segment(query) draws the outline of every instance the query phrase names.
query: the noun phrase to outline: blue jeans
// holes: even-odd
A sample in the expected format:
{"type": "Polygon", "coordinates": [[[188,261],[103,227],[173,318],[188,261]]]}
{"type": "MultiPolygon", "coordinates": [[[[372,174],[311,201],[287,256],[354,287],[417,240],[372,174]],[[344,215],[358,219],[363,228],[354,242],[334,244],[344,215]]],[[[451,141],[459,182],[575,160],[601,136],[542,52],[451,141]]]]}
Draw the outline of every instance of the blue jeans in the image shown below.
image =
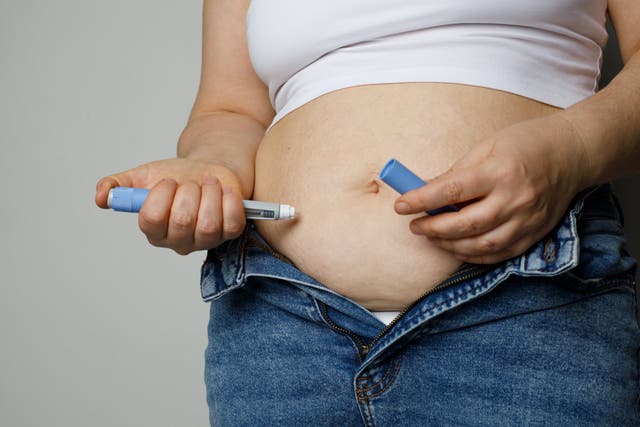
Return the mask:
{"type": "Polygon", "coordinates": [[[201,291],[205,301],[211,301],[205,376],[211,425],[234,426],[283,425],[370,426],[559,425],[640,426],[638,359],[640,340],[634,279],[636,261],[626,252],[620,212],[608,184],[580,193],[556,228],[521,256],[493,265],[464,265],[434,291],[414,303],[387,327],[360,305],[340,295],[300,271],[283,256],[273,251],[250,224],[241,237],[210,251],[202,269],[201,291]]]}

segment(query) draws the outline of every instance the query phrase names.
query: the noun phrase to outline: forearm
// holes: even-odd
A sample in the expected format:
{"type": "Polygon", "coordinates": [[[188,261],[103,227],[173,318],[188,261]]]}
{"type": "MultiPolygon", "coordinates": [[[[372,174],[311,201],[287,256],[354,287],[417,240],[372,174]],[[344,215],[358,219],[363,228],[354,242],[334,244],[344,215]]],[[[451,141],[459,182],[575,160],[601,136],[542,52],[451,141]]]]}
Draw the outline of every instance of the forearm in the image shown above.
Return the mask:
{"type": "Polygon", "coordinates": [[[255,161],[256,153],[258,146],[265,134],[265,129],[262,124],[245,115],[228,112],[216,112],[192,116],[179,139],[177,150],[178,157],[218,164],[225,166],[235,173],[241,182],[243,195],[248,198],[253,192],[255,161]]]}
{"type": "Polygon", "coordinates": [[[568,121],[572,126],[578,137],[579,149],[583,149],[587,160],[585,178],[582,187],[587,187],[630,175],[640,173],[640,53],[636,53],[628,61],[623,69],[607,87],[594,95],[560,113],[559,116],[568,121]]]}

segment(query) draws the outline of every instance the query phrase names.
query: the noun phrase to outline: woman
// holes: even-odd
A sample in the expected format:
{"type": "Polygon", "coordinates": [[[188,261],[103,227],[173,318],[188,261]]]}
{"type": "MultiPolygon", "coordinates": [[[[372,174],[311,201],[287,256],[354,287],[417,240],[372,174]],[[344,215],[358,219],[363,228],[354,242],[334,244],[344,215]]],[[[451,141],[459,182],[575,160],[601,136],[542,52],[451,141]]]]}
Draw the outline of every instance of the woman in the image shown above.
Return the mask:
{"type": "Polygon", "coordinates": [[[635,316],[634,261],[625,251],[619,215],[607,181],[638,172],[640,161],[640,34],[632,30],[640,18],[640,6],[630,0],[478,1],[440,2],[408,1],[392,6],[384,0],[309,3],[280,0],[229,1],[209,0],[204,3],[204,46],[201,84],[191,116],[178,144],[178,158],[153,162],[99,180],[95,202],[105,208],[108,189],[117,185],[151,188],[139,217],[139,226],[153,245],[172,248],[179,254],[210,249],[202,274],[203,299],[212,300],[205,377],[212,425],[300,424],[331,425],[597,424],[638,425],[637,353],[640,336],[635,316]],[[607,88],[596,94],[607,9],[617,30],[625,67],[607,88]],[[430,183],[400,197],[377,178],[380,168],[394,156],[430,183]],[[242,198],[288,203],[299,212],[295,221],[244,221],[242,198]],[[429,216],[424,211],[456,203],[460,211],[429,216]]]}

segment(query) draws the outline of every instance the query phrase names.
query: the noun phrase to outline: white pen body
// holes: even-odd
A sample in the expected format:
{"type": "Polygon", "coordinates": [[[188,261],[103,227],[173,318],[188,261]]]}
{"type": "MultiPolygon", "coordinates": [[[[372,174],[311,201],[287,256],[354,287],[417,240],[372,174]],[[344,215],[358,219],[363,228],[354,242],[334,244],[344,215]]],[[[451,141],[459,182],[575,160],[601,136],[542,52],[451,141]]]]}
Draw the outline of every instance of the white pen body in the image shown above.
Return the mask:
{"type": "Polygon", "coordinates": [[[292,206],[269,202],[247,200],[243,200],[243,204],[247,219],[269,219],[273,220],[284,219],[293,219],[295,214],[295,210],[292,206]]]}

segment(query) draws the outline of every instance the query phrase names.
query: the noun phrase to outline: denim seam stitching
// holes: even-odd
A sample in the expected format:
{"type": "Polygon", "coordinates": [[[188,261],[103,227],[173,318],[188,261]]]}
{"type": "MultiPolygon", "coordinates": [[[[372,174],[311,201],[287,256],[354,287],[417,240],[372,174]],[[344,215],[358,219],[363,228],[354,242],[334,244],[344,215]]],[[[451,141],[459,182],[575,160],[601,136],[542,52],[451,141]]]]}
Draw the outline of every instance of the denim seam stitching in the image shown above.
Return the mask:
{"type": "MultiPolygon", "coordinates": [[[[247,228],[245,230],[237,242],[239,247],[236,258],[235,257],[237,271],[235,275],[234,282],[228,283],[223,273],[220,274],[225,285],[224,289],[218,290],[205,295],[204,292],[204,287],[205,281],[201,279],[200,283],[201,297],[204,302],[209,302],[215,299],[217,299],[230,292],[244,285],[244,268],[246,255],[245,250],[248,238],[247,228]]],[[[208,269],[207,264],[213,264],[213,262],[208,262],[206,259],[201,268],[201,276],[202,274],[202,270],[208,269]]],[[[229,263],[225,263],[225,265],[229,265],[229,263]]]]}
{"type": "Polygon", "coordinates": [[[369,395],[365,394],[364,400],[368,400],[372,398],[374,398],[384,393],[394,382],[398,375],[399,374],[402,362],[402,359],[400,358],[395,368],[395,370],[393,374],[393,377],[389,379],[387,383],[381,388],[381,390],[373,394],[369,395]]]}
{"type": "Polygon", "coordinates": [[[452,332],[474,326],[478,326],[500,321],[514,317],[536,313],[568,306],[577,302],[581,301],[601,295],[611,290],[616,289],[616,285],[627,283],[623,280],[617,282],[611,282],[607,288],[599,288],[598,291],[603,291],[598,293],[582,295],[573,300],[550,306],[518,312],[503,316],[497,317],[474,323],[458,327],[429,333],[429,335],[435,336],[444,333],[452,332]]]}
{"type": "MultiPolygon", "coordinates": [[[[491,286],[488,286],[480,284],[473,286],[469,289],[465,291],[463,290],[461,294],[445,300],[438,304],[432,306],[428,309],[422,311],[421,316],[431,316],[438,313],[437,312],[441,307],[446,305],[452,302],[453,300],[458,299],[459,303],[452,307],[452,309],[467,301],[466,299],[469,295],[475,291],[482,291],[480,292],[488,291],[494,288],[504,281],[512,272],[509,272],[497,281],[491,286]],[[481,289],[484,287],[486,289],[481,289]]],[[[391,339],[393,340],[397,339],[400,335],[404,335],[416,327],[411,327],[400,334],[398,333],[394,334],[391,339]]]]}
{"type": "MultiPolygon", "coordinates": [[[[369,358],[372,360],[385,348],[391,345],[404,335],[418,327],[421,323],[434,317],[438,314],[437,310],[444,305],[456,300],[460,301],[450,308],[454,308],[468,301],[471,294],[477,294],[474,296],[480,296],[489,292],[513,275],[524,277],[557,277],[574,267],[575,262],[570,261],[551,271],[542,271],[528,272],[519,270],[513,265],[506,265],[500,268],[492,280],[496,280],[493,284],[489,286],[481,282],[482,277],[486,277],[486,274],[470,283],[470,288],[466,290],[462,290],[461,294],[455,295],[436,305],[428,308],[423,308],[419,315],[421,319],[416,320],[402,329],[389,336],[383,341],[378,343],[387,342],[378,352],[369,354],[369,358]]],[[[523,259],[523,264],[527,261],[523,259]]]]}
{"type": "Polygon", "coordinates": [[[235,284],[238,285],[242,284],[245,274],[245,270],[244,265],[245,267],[246,250],[248,238],[248,233],[245,232],[242,238],[239,243],[239,249],[237,259],[236,258],[238,272],[237,270],[235,281],[235,284]]]}
{"type": "MultiPolygon", "coordinates": [[[[606,288],[622,284],[627,285],[631,283],[628,278],[612,278],[610,279],[602,279],[602,285],[593,291],[597,291],[608,289],[606,288]]],[[[472,292],[479,289],[483,292],[483,294],[487,293],[492,290],[507,279],[509,276],[514,274],[513,272],[509,272],[504,278],[502,278],[492,286],[486,289],[481,289],[482,285],[470,289],[457,297],[460,300],[466,298],[472,292]]],[[[432,307],[423,313],[423,315],[427,316],[435,314],[437,315],[436,311],[454,299],[455,297],[446,300],[432,307]]],[[[461,305],[469,300],[465,300],[454,306],[452,309],[461,305]]],[[[413,327],[403,332],[401,335],[404,335],[416,327],[413,327]]],[[[394,335],[393,339],[398,338],[399,333],[394,335]]],[[[555,279],[559,278],[559,275],[554,277],[555,279]]],[[[584,296],[590,296],[589,294],[584,296]]]]}
{"type": "MultiPolygon", "coordinates": [[[[219,298],[236,289],[242,286],[241,284],[229,285],[223,289],[219,291],[210,293],[204,296],[204,282],[205,281],[201,280],[201,286],[200,284],[201,291],[201,295],[203,302],[207,303],[219,298]]],[[[225,283],[226,286],[226,280],[225,283]]]]}
{"type": "Polygon", "coordinates": [[[368,427],[375,427],[375,422],[373,417],[373,413],[369,400],[365,400],[363,401],[366,406],[365,422],[368,427]]]}
{"type": "Polygon", "coordinates": [[[368,387],[358,389],[361,391],[366,392],[378,387],[389,375],[392,370],[396,367],[395,362],[395,358],[392,358],[386,371],[382,376],[380,381],[368,387]]]}
{"type": "MultiPolygon", "coordinates": [[[[473,292],[479,290],[483,293],[478,296],[488,293],[505,280],[514,272],[509,272],[502,278],[492,286],[486,289],[480,289],[484,286],[482,285],[475,286],[459,295],[448,299],[424,311],[421,316],[428,318],[423,320],[418,321],[417,324],[397,332],[393,336],[388,339],[388,343],[382,348],[387,348],[394,344],[399,339],[418,327],[422,323],[427,320],[430,315],[434,317],[441,313],[437,311],[444,305],[457,298],[460,302],[454,306],[451,307],[451,309],[458,307],[468,301],[468,300],[461,301],[473,292]]],[[[617,278],[609,280],[604,286],[614,286],[618,284],[628,284],[628,279],[623,279],[617,278]]],[[[376,356],[381,352],[379,351],[373,355],[376,356]]],[[[601,291],[603,288],[599,288],[601,291]]]]}
{"type": "MultiPolygon", "coordinates": [[[[468,301],[467,297],[474,292],[479,291],[483,294],[493,289],[509,277],[514,271],[507,271],[503,277],[499,277],[497,281],[491,286],[484,285],[480,283],[463,292],[461,295],[457,295],[429,308],[422,311],[420,315],[423,319],[418,321],[413,325],[396,332],[386,340],[388,343],[383,348],[389,347],[391,345],[398,339],[415,329],[422,323],[427,320],[429,316],[433,317],[438,314],[437,310],[441,307],[449,303],[453,300],[458,299],[459,303],[452,307],[452,309],[468,301]]],[[[374,355],[376,356],[381,352],[380,351],[374,355]]],[[[375,357],[370,356],[372,360],[375,357]]]]}
{"type": "MultiPolygon", "coordinates": [[[[572,255],[567,262],[555,266],[555,268],[549,271],[542,271],[538,269],[528,270],[527,256],[528,251],[519,257],[520,261],[505,265],[498,269],[495,276],[495,282],[493,285],[486,287],[481,282],[461,294],[447,300],[427,310],[422,311],[421,316],[426,316],[433,315],[435,310],[455,299],[461,300],[466,298],[473,292],[480,291],[481,295],[490,291],[504,281],[511,275],[515,275],[523,277],[548,277],[559,276],[577,265],[579,253],[579,242],[577,232],[577,217],[582,211],[585,198],[595,190],[595,188],[586,193],[586,195],[577,202],[573,209],[569,212],[571,237],[564,241],[572,241],[573,246],[571,250],[572,255]]],[[[405,334],[416,328],[424,320],[418,320],[416,324],[407,327],[397,332],[386,340],[391,345],[396,340],[405,334]]],[[[454,307],[459,305],[467,301],[462,301],[454,307]]],[[[477,278],[475,282],[480,281],[477,278]]]]}
{"type": "MultiPolygon", "coordinates": [[[[319,286],[312,283],[306,282],[299,280],[275,275],[259,273],[247,273],[245,277],[259,277],[272,278],[286,281],[303,287],[307,287],[339,297],[343,298],[345,297],[331,289],[324,286],[319,286]]],[[[368,311],[362,307],[359,307],[366,311],[368,311]]]]}
{"type": "MultiPolygon", "coordinates": [[[[550,272],[557,274],[561,273],[561,270],[566,269],[567,266],[574,267],[577,265],[579,257],[580,238],[578,234],[578,226],[577,228],[578,219],[582,214],[586,199],[599,188],[602,186],[598,185],[585,192],[579,197],[574,206],[570,209],[568,214],[569,218],[569,238],[565,239],[558,239],[558,243],[562,245],[565,244],[570,246],[570,251],[571,255],[567,262],[558,266],[550,272]]],[[[523,272],[528,272],[527,251],[521,258],[520,270],[523,272]]],[[[532,269],[532,273],[549,273],[546,271],[541,271],[538,269],[532,269]]],[[[553,238],[551,235],[549,238],[553,238]]]]}

